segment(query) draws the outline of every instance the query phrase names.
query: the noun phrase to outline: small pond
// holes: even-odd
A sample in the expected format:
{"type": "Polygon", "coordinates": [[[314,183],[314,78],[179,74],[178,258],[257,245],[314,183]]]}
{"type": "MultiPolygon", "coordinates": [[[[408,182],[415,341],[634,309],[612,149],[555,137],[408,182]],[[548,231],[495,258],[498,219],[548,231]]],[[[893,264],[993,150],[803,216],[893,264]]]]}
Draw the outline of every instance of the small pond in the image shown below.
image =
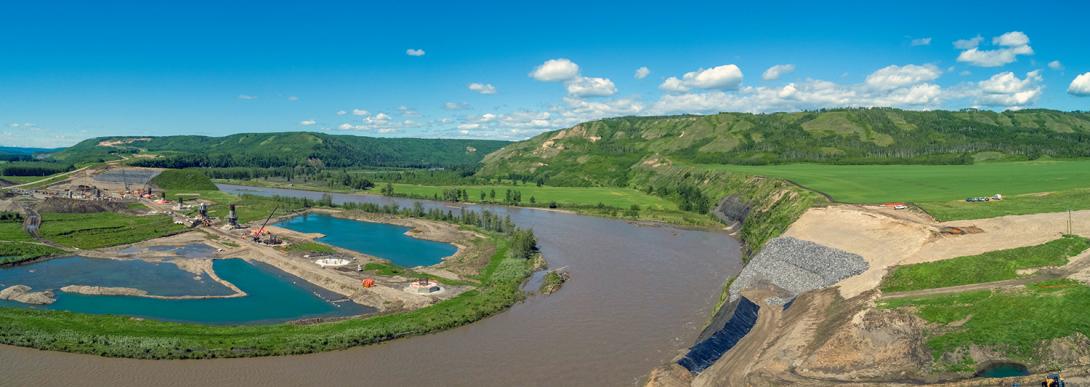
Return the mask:
{"type": "Polygon", "coordinates": [[[318,213],[309,213],[279,222],[277,226],[303,233],[319,233],[326,235],[317,241],[386,259],[397,265],[405,267],[428,266],[440,263],[443,258],[450,256],[457,252],[457,248],[451,244],[415,238],[405,234],[411,228],[389,224],[351,220],[318,213]]]}
{"type": "Polygon", "coordinates": [[[57,299],[52,305],[31,306],[9,301],[0,301],[0,306],[30,307],[87,313],[126,315],[160,320],[212,324],[244,324],[281,322],[307,318],[345,316],[372,313],[373,309],[350,302],[331,302],[343,297],[323,290],[298,278],[265,264],[252,264],[239,258],[213,261],[213,270],[223,279],[232,283],[247,293],[245,297],[176,300],[128,296],[104,296],[61,293],[58,288],[71,284],[130,287],[146,290],[153,295],[217,295],[232,294],[231,290],[216,282],[208,279],[196,280],[192,274],[179,269],[173,264],[71,257],[51,260],[28,265],[0,269],[0,286],[6,287],[18,284],[28,285],[35,291],[53,289],[57,299]]]}
{"type": "Polygon", "coordinates": [[[1029,370],[1022,364],[1007,362],[999,362],[989,364],[976,373],[976,377],[997,378],[1001,378],[1019,376],[1025,376],[1030,374],[1029,370]]]}

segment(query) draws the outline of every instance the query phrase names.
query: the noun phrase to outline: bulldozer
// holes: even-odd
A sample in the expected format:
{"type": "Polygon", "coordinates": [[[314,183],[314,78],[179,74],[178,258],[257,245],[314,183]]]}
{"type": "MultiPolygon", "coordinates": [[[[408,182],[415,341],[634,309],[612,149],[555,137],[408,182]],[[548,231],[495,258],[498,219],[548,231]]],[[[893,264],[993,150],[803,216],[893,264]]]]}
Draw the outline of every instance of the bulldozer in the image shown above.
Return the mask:
{"type": "Polygon", "coordinates": [[[1041,387],[1066,387],[1066,383],[1062,377],[1059,373],[1049,373],[1041,383],[1041,387]]]}

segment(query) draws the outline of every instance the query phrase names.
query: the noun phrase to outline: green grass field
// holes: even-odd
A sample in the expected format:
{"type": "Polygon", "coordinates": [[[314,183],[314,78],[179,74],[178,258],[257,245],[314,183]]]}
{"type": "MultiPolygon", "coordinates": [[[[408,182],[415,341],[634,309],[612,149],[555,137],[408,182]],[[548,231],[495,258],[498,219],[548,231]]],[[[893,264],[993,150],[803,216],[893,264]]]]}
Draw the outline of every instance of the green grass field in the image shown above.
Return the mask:
{"type": "Polygon", "coordinates": [[[56,254],[61,252],[61,250],[48,246],[36,243],[31,236],[24,231],[20,222],[0,222],[0,264],[5,264],[18,262],[43,256],[56,254]]]}
{"type": "Polygon", "coordinates": [[[190,169],[166,169],[149,181],[160,188],[169,192],[218,190],[217,188],[208,177],[198,170],[190,169]]]}
{"type": "MultiPolygon", "coordinates": [[[[492,189],[496,191],[496,197],[493,201],[503,202],[505,191],[509,189],[521,191],[523,204],[528,204],[531,196],[535,198],[536,203],[541,204],[555,202],[560,205],[579,206],[592,206],[602,203],[608,206],[623,208],[628,208],[634,204],[644,208],[663,210],[677,210],[677,205],[669,200],[629,188],[607,187],[562,187],[526,185],[513,186],[509,185],[464,186],[454,187],[400,184],[393,184],[395,193],[416,197],[432,197],[436,195],[441,198],[445,189],[456,188],[465,188],[471,201],[479,201],[481,192],[488,195],[492,189]]],[[[380,183],[379,188],[384,184],[380,183]]]]}
{"type": "Polygon", "coordinates": [[[1070,336],[1078,332],[1084,335],[1090,335],[1090,296],[1090,287],[1071,280],[1056,280],[1030,284],[1025,289],[1006,291],[980,291],[930,297],[881,301],[878,305],[883,308],[912,307],[921,318],[942,325],[950,325],[955,322],[964,323],[930,331],[927,344],[937,362],[943,354],[974,345],[997,347],[1013,359],[1034,363],[1033,357],[1041,341],[1070,336]]]}
{"type": "Polygon", "coordinates": [[[1004,196],[1004,200],[998,201],[969,203],[962,200],[917,203],[938,219],[945,220],[978,219],[1010,215],[1020,215],[1038,213],[1063,212],[1069,210],[1077,210],[1090,208],[1090,189],[1073,189],[1069,190],[1004,196]]]}
{"type": "Polygon", "coordinates": [[[292,252],[328,254],[332,254],[337,253],[335,249],[325,244],[311,241],[301,241],[290,244],[285,250],[292,252]]]}
{"type": "Polygon", "coordinates": [[[1039,245],[990,252],[978,255],[959,257],[946,260],[922,263],[895,267],[882,282],[881,289],[886,292],[906,291],[937,288],[997,281],[1018,278],[1017,270],[1049,266],[1061,266],[1067,263],[1069,258],[1081,253],[1090,247],[1090,240],[1076,236],[1064,236],[1064,237],[1039,245]]]}
{"type": "Polygon", "coordinates": [[[915,202],[940,220],[981,218],[1008,215],[1090,208],[1090,191],[1090,160],[1060,161],[995,162],[970,165],[833,165],[799,164],[763,166],[717,165],[700,165],[701,168],[783,178],[828,195],[838,202],[872,204],[893,201],[915,202]],[[972,196],[990,196],[998,193],[1011,198],[1011,202],[964,203],[964,198],[972,196]],[[1057,192],[1053,195],[1041,197],[1019,195],[1043,192],[1057,192]]]}
{"type": "Polygon", "coordinates": [[[28,183],[36,181],[50,177],[51,176],[0,176],[0,179],[8,181],[15,184],[21,184],[28,183]]]}
{"type": "Polygon", "coordinates": [[[177,233],[185,230],[185,226],[174,224],[170,217],[163,215],[141,216],[132,216],[109,212],[73,214],[61,213],[42,213],[41,237],[64,246],[85,249],[106,247],[136,242],[177,233]]]}

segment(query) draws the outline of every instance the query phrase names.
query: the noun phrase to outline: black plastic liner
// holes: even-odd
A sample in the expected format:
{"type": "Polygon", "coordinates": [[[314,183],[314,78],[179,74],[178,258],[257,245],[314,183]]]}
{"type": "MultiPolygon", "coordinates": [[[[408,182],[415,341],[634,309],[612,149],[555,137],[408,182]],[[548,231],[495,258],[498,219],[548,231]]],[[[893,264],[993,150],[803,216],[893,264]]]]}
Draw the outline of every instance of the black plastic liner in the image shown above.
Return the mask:
{"type": "Polygon", "coordinates": [[[794,303],[797,298],[793,298],[783,305],[783,310],[785,311],[794,303]]]}
{"type": "Polygon", "coordinates": [[[743,296],[735,308],[732,316],[723,327],[708,338],[694,345],[686,355],[677,363],[693,373],[699,373],[715,362],[734,346],[748,333],[756,323],[760,307],[743,296]]]}

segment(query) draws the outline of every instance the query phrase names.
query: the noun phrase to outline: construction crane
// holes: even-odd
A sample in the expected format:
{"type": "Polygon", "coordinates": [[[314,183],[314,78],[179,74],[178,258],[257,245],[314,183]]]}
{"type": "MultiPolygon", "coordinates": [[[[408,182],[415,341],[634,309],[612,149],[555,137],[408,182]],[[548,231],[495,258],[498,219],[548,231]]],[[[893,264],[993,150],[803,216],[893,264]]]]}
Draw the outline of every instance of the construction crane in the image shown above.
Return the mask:
{"type": "Polygon", "coordinates": [[[121,178],[124,186],[124,193],[128,193],[130,191],[130,187],[127,180],[125,172],[125,168],[121,168],[120,170],[121,174],[121,178]]]}
{"type": "Polygon", "coordinates": [[[279,240],[275,236],[265,231],[266,226],[271,219],[275,212],[279,208],[279,204],[275,206],[259,229],[255,230],[252,235],[252,239],[256,242],[260,242],[268,244],[278,244],[279,240]],[[262,236],[268,234],[268,238],[262,241],[262,236]]]}

